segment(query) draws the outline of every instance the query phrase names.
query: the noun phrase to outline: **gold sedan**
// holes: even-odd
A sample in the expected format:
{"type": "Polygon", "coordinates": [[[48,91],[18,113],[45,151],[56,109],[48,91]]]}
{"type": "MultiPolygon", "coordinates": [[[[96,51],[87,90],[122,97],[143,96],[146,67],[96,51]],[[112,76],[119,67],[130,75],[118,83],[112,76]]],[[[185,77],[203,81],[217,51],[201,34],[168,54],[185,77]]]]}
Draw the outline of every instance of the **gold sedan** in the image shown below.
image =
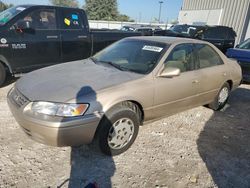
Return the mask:
{"type": "Polygon", "coordinates": [[[242,78],[240,66],[234,61],[229,59],[210,43],[190,39],[162,37],[134,37],[121,40],[108,47],[89,59],[52,66],[29,73],[16,82],[15,87],[8,93],[8,104],[14,116],[26,134],[31,138],[42,143],[57,146],[71,146],[91,143],[95,137],[98,141],[101,151],[108,155],[117,155],[127,150],[137,137],[139,126],[146,122],[174,114],[178,112],[202,105],[206,105],[215,110],[219,110],[224,107],[228,99],[230,91],[238,87],[242,78]]]}

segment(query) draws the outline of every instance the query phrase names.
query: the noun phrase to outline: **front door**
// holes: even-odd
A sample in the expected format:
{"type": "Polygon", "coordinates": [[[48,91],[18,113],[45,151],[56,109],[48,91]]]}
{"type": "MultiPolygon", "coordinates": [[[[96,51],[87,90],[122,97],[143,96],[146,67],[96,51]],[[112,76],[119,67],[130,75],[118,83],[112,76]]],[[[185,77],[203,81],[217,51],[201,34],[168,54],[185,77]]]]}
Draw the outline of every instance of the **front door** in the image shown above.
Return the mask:
{"type": "Polygon", "coordinates": [[[166,115],[170,115],[183,110],[196,106],[197,89],[199,84],[199,81],[197,76],[197,72],[195,69],[195,55],[193,49],[193,44],[180,44],[175,47],[169,55],[165,62],[165,67],[172,67],[179,68],[182,73],[178,76],[170,78],[157,77],[155,83],[156,81],[156,87],[154,101],[154,108],[155,118],[160,117],[166,115]]]}
{"type": "Polygon", "coordinates": [[[56,9],[52,8],[47,8],[43,9],[37,8],[27,14],[17,21],[11,28],[11,29],[15,30],[15,35],[18,40],[14,43],[10,44],[13,51],[13,55],[11,64],[15,67],[15,72],[26,72],[43,67],[50,65],[55,64],[60,62],[60,57],[61,43],[58,29],[57,28],[56,13],[56,9]],[[29,25],[29,28],[21,29],[20,24],[22,28],[23,23],[27,23],[25,25],[29,25]]]}

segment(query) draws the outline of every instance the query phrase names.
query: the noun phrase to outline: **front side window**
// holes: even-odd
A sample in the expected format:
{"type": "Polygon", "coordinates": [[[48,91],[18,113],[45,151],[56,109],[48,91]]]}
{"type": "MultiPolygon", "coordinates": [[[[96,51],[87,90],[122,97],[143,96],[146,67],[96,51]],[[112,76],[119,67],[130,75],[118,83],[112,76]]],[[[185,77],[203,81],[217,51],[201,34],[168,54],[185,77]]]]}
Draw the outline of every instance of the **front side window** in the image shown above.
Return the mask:
{"type": "Polygon", "coordinates": [[[73,30],[82,29],[84,28],[82,17],[80,14],[80,12],[76,10],[70,9],[65,9],[63,10],[62,11],[62,17],[60,18],[61,20],[62,29],[69,29],[73,30]]]}
{"type": "Polygon", "coordinates": [[[218,53],[209,46],[206,44],[196,44],[195,46],[197,53],[199,61],[199,68],[205,68],[224,64],[218,53]]]}
{"type": "Polygon", "coordinates": [[[192,44],[182,44],[176,46],[169,55],[165,62],[165,67],[168,67],[179,68],[181,72],[185,72],[190,71],[195,69],[195,65],[194,61],[195,57],[194,53],[193,46],[192,44]]]}
{"type": "Polygon", "coordinates": [[[56,19],[56,14],[54,9],[50,9],[46,10],[42,9],[38,9],[33,11],[21,19],[19,20],[14,24],[16,28],[19,28],[20,24],[22,26],[25,21],[26,25],[27,25],[28,22],[29,27],[36,30],[53,30],[57,28],[56,19]]]}
{"type": "Polygon", "coordinates": [[[111,64],[117,68],[121,70],[134,72],[142,74],[147,74],[152,71],[157,64],[159,60],[169,45],[163,43],[150,41],[138,40],[129,39],[125,39],[115,43],[96,54],[93,58],[94,61],[105,64],[111,64]]]}

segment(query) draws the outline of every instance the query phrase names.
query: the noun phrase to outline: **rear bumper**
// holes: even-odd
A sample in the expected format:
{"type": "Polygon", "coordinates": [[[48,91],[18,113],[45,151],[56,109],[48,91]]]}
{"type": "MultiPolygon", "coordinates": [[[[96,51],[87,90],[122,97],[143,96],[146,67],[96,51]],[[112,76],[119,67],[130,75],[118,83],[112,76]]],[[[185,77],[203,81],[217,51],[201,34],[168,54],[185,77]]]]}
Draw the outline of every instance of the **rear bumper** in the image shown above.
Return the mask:
{"type": "Polygon", "coordinates": [[[36,141],[47,145],[56,146],[75,146],[83,144],[87,144],[91,143],[94,137],[97,128],[101,118],[101,115],[84,115],[83,117],[71,118],[64,118],[66,119],[55,117],[54,119],[51,117],[49,118],[45,116],[43,118],[39,118],[33,117],[24,113],[23,108],[18,108],[12,99],[8,94],[8,99],[7,99],[9,107],[14,117],[25,133],[32,139],[36,141]]]}

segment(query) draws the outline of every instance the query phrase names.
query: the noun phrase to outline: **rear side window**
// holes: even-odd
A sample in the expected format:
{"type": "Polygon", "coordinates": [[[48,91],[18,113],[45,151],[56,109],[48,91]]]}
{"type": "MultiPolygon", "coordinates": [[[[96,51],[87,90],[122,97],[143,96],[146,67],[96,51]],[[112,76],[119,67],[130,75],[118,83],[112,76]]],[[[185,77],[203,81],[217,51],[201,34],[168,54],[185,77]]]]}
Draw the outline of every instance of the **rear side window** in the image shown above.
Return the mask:
{"type": "Polygon", "coordinates": [[[235,40],[236,34],[234,30],[230,28],[228,28],[227,30],[228,36],[227,34],[228,40],[235,40]]]}
{"type": "Polygon", "coordinates": [[[199,63],[198,67],[201,68],[205,68],[224,64],[218,53],[213,49],[209,46],[205,44],[196,44],[195,46],[197,53],[199,61],[199,63]]]}
{"type": "Polygon", "coordinates": [[[71,9],[63,9],[62,12],[62,17],[60,19],[62,29],[69,29],[73,30],[82,29],[84,28],[83,20],[82,19],[81,12],[77,10],[71,9]]]}
{"type": "Polygon", "coordinates": [[[166,61],[165,62],[165,67],[170,67],[179,68],[181,72],[185,72],[190,71],[195,69],[195,57],[193,48],[193,44],[180,44],[175,47],[169,55],[166,61]]]}
{"type": "Polygon", "coordinates": [[[204,39],[218,39],[222,40],[226,38],[227,32],[224,32],[226,31],[222,28],[216,27],[212,28],[208,28],[208,29],[204,31],[203,36],[204,39]]]}

